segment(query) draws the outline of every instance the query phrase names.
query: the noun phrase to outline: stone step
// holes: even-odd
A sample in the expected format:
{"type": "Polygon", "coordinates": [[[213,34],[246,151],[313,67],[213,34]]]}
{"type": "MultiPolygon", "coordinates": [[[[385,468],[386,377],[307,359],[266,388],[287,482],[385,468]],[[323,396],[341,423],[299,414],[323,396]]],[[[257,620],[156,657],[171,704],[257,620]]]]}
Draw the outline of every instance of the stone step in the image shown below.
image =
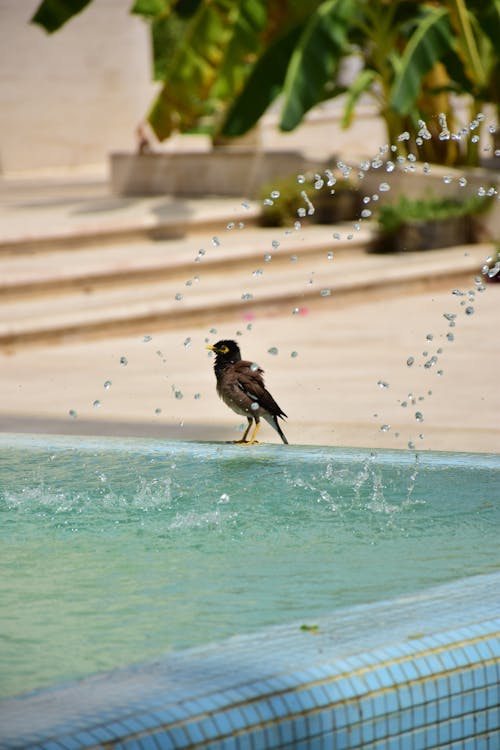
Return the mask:
{"type": "MultiPolygon", "coordinates": [[[[58,294],[17,297],[8,296],[0,303],[0,346],[13,347],[27,344],[55,342],[72,337],[85,337],[138,332],[144,334],[159,328],[172,328],[187,323],[201,322],[213,325],[225,317],[241,314],[242,324],[263,310],[284,310],[288,306],[291,315],[305,305],[343,303],[349,296],[366,299],[368,295],[380,296],[388,293],[435,288],[471,287],[484,259],[492,249],[490,244],[457,247],[429,252],[406,253],[399,256],[368,254],[359,249],[337,254],[331,261],[326,252],[313,256],[296,252],[297,260],[290,260],[289,248],[275,259],[255,265],[255,255],[250,255],[236,263],[192,263],[193,274],[188,278],[177,272],[168,278],[150,279],[134,284],[121,283],[107,288],[66,288],[58,294]]],[[[222,245],[213,249],[213,254],[224,251],[222,245]]]]}
{"type": "Polygon", "coordinates": [[[291,257],[319,256],[328,252],[340,253],[358,251],[372,242],[373,230],[369,227],[353,234],[351,224],[335,226],[310,226],[303,232],[274,228],[247,227],[243,230],[224,228],[215,235],[195,233],[183,238],[157,241],[146,240],[76,248],[65,248],[41,251],[33,254],[19,253],[0,254],[0,300],[17,296],[64,292],[74,288],[96,288],[102,286],[144,283],[148,281],[193,275],[201,270],[220,272],[230,267],[248,263],[263,264],[267,255],[272,255],[274,261],[289,262],[291,257]],[[333,239],[334,230],[342,239],[333,239]]]}

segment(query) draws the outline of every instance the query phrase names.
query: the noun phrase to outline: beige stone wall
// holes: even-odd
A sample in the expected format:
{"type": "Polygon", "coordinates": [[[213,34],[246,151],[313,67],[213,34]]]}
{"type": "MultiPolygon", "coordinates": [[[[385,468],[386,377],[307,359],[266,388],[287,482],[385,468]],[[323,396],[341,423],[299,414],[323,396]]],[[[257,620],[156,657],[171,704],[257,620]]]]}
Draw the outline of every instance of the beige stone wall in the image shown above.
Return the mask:
{"type": "Polygon", "coordinates": [[[97,0],[54,35],[47,35],[40,27],[28,24],[39,0],[0,0],[0,174],[8,175],[45,170],[75,170],[98,164],[103,170],[110,150],[134,147],[134,133],[136,125],[146,112],[154,93],[150,78],[150,51],[148,30],[142,19],[129,15],[130,0],[97,0]]]}

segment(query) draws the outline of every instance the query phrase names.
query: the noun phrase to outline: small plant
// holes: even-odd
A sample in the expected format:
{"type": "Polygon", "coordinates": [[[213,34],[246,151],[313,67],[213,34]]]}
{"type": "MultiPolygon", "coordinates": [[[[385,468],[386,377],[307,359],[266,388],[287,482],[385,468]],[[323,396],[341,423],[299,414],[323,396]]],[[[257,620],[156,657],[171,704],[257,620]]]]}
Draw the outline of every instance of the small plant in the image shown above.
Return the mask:
{"type": "Polygon", "coordinates": [[[373,249],[379,252],[399,252],[431,249],[469,243],[477,241],[479,227],[474,220],[476,216],[487,210],[491,203],[491,196],[472,195],[461,200],[439,197],[423,199],[412,199],[402,196],[397,202],[380,206],[378,218],[380,234],[373,249]]]}
{"type": "Polygon", "coordinates": [[[379,210],[379,227],[386,233],[395,233],[405,224],[421,222],[437,221],[446,219],[476,215],[485,211],[489,206],[490,202],[487,198],[474,195],[462,201],[448,198],[418,199],[411,199],[401,196],[398,202],[381,206],[379,210]]]}

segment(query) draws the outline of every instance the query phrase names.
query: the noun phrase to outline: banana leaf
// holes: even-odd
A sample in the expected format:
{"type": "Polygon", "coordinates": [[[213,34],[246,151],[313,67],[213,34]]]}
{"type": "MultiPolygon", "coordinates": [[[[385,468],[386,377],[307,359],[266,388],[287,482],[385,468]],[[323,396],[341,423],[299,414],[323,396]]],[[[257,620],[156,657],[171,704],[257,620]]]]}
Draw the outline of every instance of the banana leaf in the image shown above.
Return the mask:
{"type": "Polygon", "coordinates": [[[81,12],[92,0],[44,0],[39,6],[31,19],[31,23],[39,25],[49,33],[53,33],[61,27],[74,16],[81,12]]]}
{"type": "Polygon", "coordinates": [[[298,25],[287,32],[264,51],[253,68],[243,90],[230,109],[221,129],[222,136],[241,136],[253,127],[281,91],[285,78],[290,57],[302,31],[302,26],[298,25]]]}
{"type": "Polygon", "coordinates": [[[455,48],[455,39],[450,23],[448,12],[445,8],[429,7],[411,37],[402,56],[391,93],[389,104],[395,111],[402,115],[407,115],[413,110],[421,89],[422,78],[447,54],[455,48]]]}
{"type": "Polygon", "coordinates": [[[295,128],[301,121],[307,111],[327,97],[327,84],[332,82],[342,56],[346,54],[349,30],[355,16],[357,3],[352,0],[328,0],[319,6],[306,25],[302,34],[295,46],[288,68],[283,89],[284,103],[280,126],[282,130],[289,131],[295,128]]]}

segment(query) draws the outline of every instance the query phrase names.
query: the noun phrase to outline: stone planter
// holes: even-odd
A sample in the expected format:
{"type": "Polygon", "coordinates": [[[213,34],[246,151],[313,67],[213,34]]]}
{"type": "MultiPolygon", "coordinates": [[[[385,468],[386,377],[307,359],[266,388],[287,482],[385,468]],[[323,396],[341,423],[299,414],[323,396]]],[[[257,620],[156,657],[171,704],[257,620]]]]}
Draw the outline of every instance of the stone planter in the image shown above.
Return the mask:
{"type": "Polygon", "coordinates": [[[358,219],[362,208],[362,197],[359,190],[354,189],[338,189],[333,196],[325,191],[321,191],[317,199],[313,195],[312,197],[315,208],[314,221],[321,224],[331,224],[358,219]]]}
{"type": "Polygon", "coordinates": [[[435,249],[470,243],[475,241],[475,225],[471,216],[461,216],[438,220],[426,221],[413,221],[403,224],[397,231],[389,233],[383,231],[377,240],[373,249],[379,252],[396,252],[401,253],[435,249]]]}
{"type": "Polygon", "coordinates": [[[268,151],[240,146],[219,146],[207,152],[179,152],[175,153],[159,152],[138,154],[130,153],[111,153],[110,175],[111,187],[114,194],[126,196],[139,195],[174,195],[180,197],[191,197],[217,195],[255,198],[261,185],[289,174],[291,166],[299,172],[308,167],[301,153],[293,151],[268,151]]]}

